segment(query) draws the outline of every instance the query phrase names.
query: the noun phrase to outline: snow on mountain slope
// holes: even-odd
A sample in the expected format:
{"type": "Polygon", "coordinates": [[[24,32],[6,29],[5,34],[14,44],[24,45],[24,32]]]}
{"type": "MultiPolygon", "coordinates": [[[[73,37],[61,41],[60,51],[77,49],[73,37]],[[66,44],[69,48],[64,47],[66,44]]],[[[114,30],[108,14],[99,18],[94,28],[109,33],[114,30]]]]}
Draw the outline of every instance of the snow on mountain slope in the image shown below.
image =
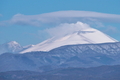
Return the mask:
{"type": "Polygon", "coordinates": [[[34,46],[35,45],[30,44],[32,45],[23,46],[24,49],[27,49],[34,46]]]}
{"type": "Polygon", "coordinates": [[[92,28],[88,27],[90,28],[84,28],[86,29],[76,31],[71,34],[69,34],[61,38],[57,38],[56,40],[56,37],[54,37],[50,39],[43,41],[43,42],[36,45],[21,52],[22,53],[36,51],[49,51],[55,48],[66,45],[81,44],[92,44],[101,43],[112,42],[116,42],[118,41],[114,39],[105,34],[100,31],[96,29],[92,28]]]}
{"type": "Polygon", "coordinates": [[[12,42],[5,43],[1,45],[0,46],[0,54],[7,52],[14,52],[12,53],[17,52],[18,52],[22,50],[23,49],[21,45],[15,41],[10,41],[12,42]]]}

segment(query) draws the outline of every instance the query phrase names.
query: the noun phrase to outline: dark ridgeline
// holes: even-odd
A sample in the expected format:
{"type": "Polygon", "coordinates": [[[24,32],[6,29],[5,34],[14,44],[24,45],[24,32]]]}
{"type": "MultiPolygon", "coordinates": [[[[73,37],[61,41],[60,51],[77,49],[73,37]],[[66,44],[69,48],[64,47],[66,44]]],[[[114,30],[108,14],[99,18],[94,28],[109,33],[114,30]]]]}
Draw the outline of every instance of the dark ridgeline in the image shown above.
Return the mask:
{"type": "Polygon", "coordinates": [[[72,68],[56,69],[51,71],[40,73],[41,72],[27,71],[15,71],[1,72],[0,75],[0,80],[120,80],[120,65],[116,65],[112,66],[102,66],[98,67],[86,68],[72,68]]]}

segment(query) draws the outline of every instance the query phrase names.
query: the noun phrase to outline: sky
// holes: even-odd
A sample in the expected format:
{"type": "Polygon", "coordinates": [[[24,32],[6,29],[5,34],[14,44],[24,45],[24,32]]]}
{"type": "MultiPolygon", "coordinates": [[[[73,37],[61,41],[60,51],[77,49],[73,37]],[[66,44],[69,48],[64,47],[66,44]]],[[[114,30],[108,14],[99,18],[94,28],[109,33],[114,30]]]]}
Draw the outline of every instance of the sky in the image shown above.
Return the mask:
{"type": "MultiPolygon", "coordinates": [[[[46,39],[50,38],[49,34],[52,32],[52,34],[55,33],[52,29],[57,28],[59,29],[58,26],[65,24],[77,23],[79,21],[87,24],[94,28],[95,28],[103,32],[120,41],[120,36],[119,38],[120,32],[120,0],[0,0],[0,44],[2,44],[11,41],[16,41],[22,45],[23,46],[31,44],[36,44],[41,42],[45,40],[46,39]]],[[[66,28],[65,28],[64,32],[68,29],[66,28]]]]}

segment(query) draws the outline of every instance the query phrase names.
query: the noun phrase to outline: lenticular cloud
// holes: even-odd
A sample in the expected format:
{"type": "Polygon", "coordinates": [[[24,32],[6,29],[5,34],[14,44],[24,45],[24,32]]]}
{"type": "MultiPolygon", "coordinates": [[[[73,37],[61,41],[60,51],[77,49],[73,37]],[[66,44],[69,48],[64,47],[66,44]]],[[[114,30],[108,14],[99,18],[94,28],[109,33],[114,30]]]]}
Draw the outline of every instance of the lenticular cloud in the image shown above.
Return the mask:
{"type": "Polygon", "coordinates": [[[54,12],[41,14],[37,15],[29,15],[17,14],[13,16],[10,20],[0,22],[0,24],[5,24],[20,25],[28,25],[37,26],[41,26],[41,24],[54,24],[58,23],[56,24],[67,23],[71,23],[79,21],[84,22],[89,21],[93,21],[93,20],[95,21],[115,23],[120,23],[120,15],[110,14],[100,13],[96,12],[84,11],[57,11],[59,12],[54,12]]]}

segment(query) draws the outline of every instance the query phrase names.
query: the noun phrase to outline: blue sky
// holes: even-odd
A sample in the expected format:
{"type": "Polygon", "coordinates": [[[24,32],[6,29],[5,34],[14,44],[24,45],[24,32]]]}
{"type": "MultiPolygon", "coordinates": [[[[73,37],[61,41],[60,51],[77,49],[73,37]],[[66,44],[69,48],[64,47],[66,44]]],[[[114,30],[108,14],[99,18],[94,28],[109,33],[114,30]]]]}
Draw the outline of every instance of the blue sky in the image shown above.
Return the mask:
{"type": "MultiPolygon", "coordinates": [[[[53,12],[60,11],[76,10],[79,11],[90,11],[103,13],[112,14],[120,15],[120,4],[119,6],[120,0],[0,0],[0,22],[1,24],[5,22],[6,21],[11,20],[16,14],[23,15],[36,15],[53,12]]],[[[14,24],[10,25],[12,24],[5,23],[8,25],[1,25],[0,28],[0,44],[11,41],[16,41],[20,43],[21,45],[36,44],[48,38],[48,37],[44,31],[46,28],[50,28],[56,25],[52,24],[48,24],[46,23],[42,24],[42,28],[41,26],[30,25],[21,23],[24,25],[14,24]]],[[[120,29],[119,27],[120,25],[119,21],[117,22],[111,22],[113,23],[107,22],[100,22],[99,24],[105,25],[103,26],[105,27],[95,27],[98,29],[102,31],[116,39],[120,41],[119,33],[120,29]],[[112,33],[111,31],[112,29],[112,33]]]]}

